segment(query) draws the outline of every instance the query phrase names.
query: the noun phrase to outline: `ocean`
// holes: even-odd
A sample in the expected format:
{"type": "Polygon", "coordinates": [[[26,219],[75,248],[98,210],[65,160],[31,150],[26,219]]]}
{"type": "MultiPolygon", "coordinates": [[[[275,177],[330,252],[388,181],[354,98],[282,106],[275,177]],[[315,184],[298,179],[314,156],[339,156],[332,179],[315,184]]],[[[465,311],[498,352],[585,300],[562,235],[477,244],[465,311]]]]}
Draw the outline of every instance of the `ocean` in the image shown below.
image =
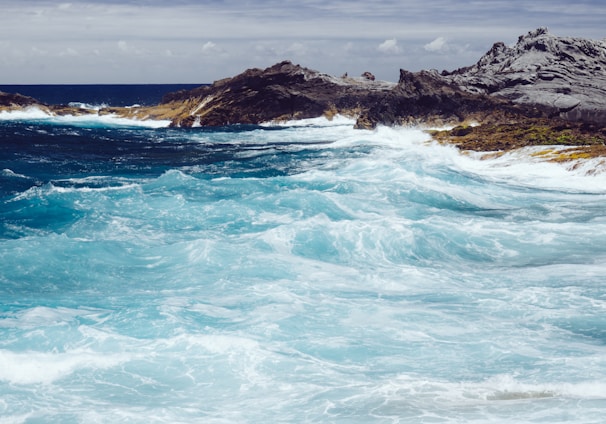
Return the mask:
{"type": "MultiPolygon", "coordinates": [[[[138,122],[110,117],[51,117],[30,109],[0,116],[0,423],[603,423],[606,412],[606,174],[601,159],[577,163],[544,162],[537,148],[487,157],[431,142],[422,128],[383,128],[354,131],[352,119],[341,117],[262,125],[184,129],[167,127],[168,122],[138,122]]],[[[122,106],[133,100],[132,87],[82,86],[70,91],[54,86],[59,103],[98,104],[97,92],[108,91],[101,103],[122,106]]]]}

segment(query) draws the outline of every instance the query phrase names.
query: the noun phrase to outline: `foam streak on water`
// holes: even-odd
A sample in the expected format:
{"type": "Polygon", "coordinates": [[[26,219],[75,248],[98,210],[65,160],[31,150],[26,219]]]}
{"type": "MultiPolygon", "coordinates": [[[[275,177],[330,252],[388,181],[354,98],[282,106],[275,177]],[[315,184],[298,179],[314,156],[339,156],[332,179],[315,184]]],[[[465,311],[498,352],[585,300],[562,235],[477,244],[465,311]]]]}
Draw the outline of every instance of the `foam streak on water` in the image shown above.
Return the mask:
{"type": "Polygon", "coordinates": [[[426,141],[426,134],[416,129],[352,130],[350,122],[339,120],[332,124],[310,121],[296,126],[230,127],[210,130],[144,129],[19,121],[2,123],[0,258],[0,422],[21,423],[48,422],[175,422],[520,423],[599,423],[606,412],[606,216],[606,175],[537,161],[531,156],[504,156],[484,161],[426,141]]]}

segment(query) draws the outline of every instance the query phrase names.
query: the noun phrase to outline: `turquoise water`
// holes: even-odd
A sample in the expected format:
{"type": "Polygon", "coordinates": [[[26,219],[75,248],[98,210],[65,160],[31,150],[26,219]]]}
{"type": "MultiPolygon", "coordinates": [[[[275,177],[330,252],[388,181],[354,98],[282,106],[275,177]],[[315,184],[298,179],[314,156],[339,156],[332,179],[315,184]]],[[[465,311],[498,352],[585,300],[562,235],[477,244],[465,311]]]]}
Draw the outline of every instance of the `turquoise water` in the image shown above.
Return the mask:
{"type": "Polygon", "coordinates": [[[417,128],[353,130],[351,120],[313,121],[290,125],[185,130],[136,126],[122,120],[86,121],[76,118],[53,118],[30,114],[0,116],[0,423],[82,422],[209,423],[323,422],[338,423],[601,423],[606,412],[606,178],[597,162],[581,166],[540,162],[528,152],[486,159],[427,142],[427,135],[417,128]]]}

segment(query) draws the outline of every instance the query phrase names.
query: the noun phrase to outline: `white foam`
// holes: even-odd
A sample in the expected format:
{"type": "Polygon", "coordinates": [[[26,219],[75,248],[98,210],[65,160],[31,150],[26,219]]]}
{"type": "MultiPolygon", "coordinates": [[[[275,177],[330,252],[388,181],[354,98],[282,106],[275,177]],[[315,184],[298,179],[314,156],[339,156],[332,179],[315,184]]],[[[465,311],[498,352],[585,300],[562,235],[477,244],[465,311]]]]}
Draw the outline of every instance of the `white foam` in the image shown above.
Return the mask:
{"type": "MultiPolygon", "coordinates": [[[[88,187],[90,186],[75,187],[71,186],[65,187],[55,185],[51,182],[44,185],[31,187],[25,191],[8,200],[8,202],[14,202],[36,198],[42,198],[54,194],[78,193],[99,192],[105,192],[126,191],[136,189],[140,189],[140,185],[137,183],[129,183],[125,181],[119,183],[122,185],[114,185],[98,187],[88,187]]],[[[67,182],[75,185],[87,183],[86,178],[81,179],[65,180],[58,180],[54,183],[67,182]]],[[[95,182],[94,176],[92,180],[92,182],[95,182]]]]}
{"type": "Polygon", "coordinates": [[[128,361],[130,355],[120,354],[109,354],[102,352],[95,352],[85,349],[77,349],[61,353],[45,352],[16,352],[4,350],[0,350],[0,381],[6,381],[12,384],[26,385],[31,384],[48,384],[65,377],[77,371],[88,368],[101,369],[107,369],[128,361]]]}
{"type": "Polygon", "coordinates": [[[139,120],[120,117],[114,114],[104,115],[98,115],[90,114],[92,115],[71,116],[73,115],[57,116],[53,117],[54,122],[77,125],[88,126],[94,126],[100,124],[104,126],[131,127],[156,128],[165,128],[169,126],[171,122],[170,120],[139,120]]]}
{"type": "MultiPolygon", "coordinates": [[[[381,415],[395,414],[399,411],[414,409],[417,414],[429,413],[434,414],[439,422],[469,422],[476,418],[490,416],[501,411],[503,422],[519,422],[511,408],[517,408],[523,405],[533,405],[532,409],[539,415],[554,408],[562,408],[574,411],[576,405],[578,413],[582,408],[577,406],[578,400],[606,400],[606,384],[598,381],[593,381],[574,383],[542,382],[524,382],[512,374],[494,376],[482,382],[466,381],[461,382],[426,379],[405,375],[376,386],[360,397],[377,398],[384,399],[383,405],[375,410],[381,415]],[[451,414],[456,414],[458,419],[451,414]]],[[[536,422],[532,419],[522,422],[536,422]]]]}
{"type": "Polygon", "coordinates": [[[339,146],[360,142],[383,146],[389,149],[378,156],[373,156],[374,160],[382,156],[391,160],[399,156],[403,159],[416,158],[421,166],[449,167],[464,173],[474,174],[489,181],[519,186],[543,189],[587,192],[594,193],[606,193],[606,158],[582,159],[566,162],[550,162],[548,156],[536,153],[547,150],[566,150],[561,146],[552,146],[528,147],[501,154],[493,154],[489,152],[461,152],[452,145],[443,145],[431,141],[431,137],[421,127],[379,127],[373,131],[367,131],[358,135],[348,134],[333,144],[339,146]]]}
{"type": "Polygon", "coordinates": [[[29,107],[17,110],[9,111],[0,111],[0,121],[10,121],[33,120],[46,120],[52,117],[48,112],[41,109],[37,107],[29,107]]]}
{"type": "MultiPolygon", "coordinates": [[[[574,161],[559,163],[547,161],[545,157],[534,155],[541,150],[545,150],[545,147],[528,147],[497,155],[491,155],[486,153],[460,154],[455,159],[455,164],[464,170],[475,173],[494,181],[520,186],[553,190],[566,190],[597,193],[606,193],[606,169],[605,160],[601,158],[589,159],[581,159],[574,161]]],[[[562,148],[556,146],[551,148],[562,148]]]]}
{"type": "Polygon", "coordinates": [[[34,328],[64,324],[72,322],[78,317],[84,317],[99,322],[103,320],[100,316],[107,311],[96,309],[75,309],[59,307],[60,308],[52,308],[40,306],[22,311],[4,319],[0,320],[0,328],[34,328]]]}
{"type": "Polygon", "coordinates": [[[327,127],[342,126],[353,127],[356,122],[356,118],[349,117],[338,114],[330,119],[324,116],[315,118],[283,121],[271,121],[266,123],[262,123],[261,126],[265,126],[269,127],[273,126],[282,127],[327,127]]]}
{"type": "Polygon", "coordinates": [[[1,176],[12,178],[26,179],[30,179],[30,177],[28,177],[25,175],[16,173],[10,169],[3,169],[0,173],[1,176]]]}
{"type": "Polygon", "coordinates": [[[41,122],[65,125],[88,126],[131,127],[154,128],[164,128],[170,126],[171,120],[141,120],[124,118],[114,114],[100,115],[96,114],[70,115],[57,115],[41,109],[37,107],[30,107],[21,110],[9,111],[4,111],[0,112],[0,121],[26,121],[41,122]]]}
{"type": "Polygon", "coordinates": [[[80,102],[71,102],[67,104],[69,105],[67,106],[88,110],[95,110],[97,111],[103,108],[105,108],[109,106],[110,105],[104,104],[98,104],[100,105],[91,104],[80,102]]]}

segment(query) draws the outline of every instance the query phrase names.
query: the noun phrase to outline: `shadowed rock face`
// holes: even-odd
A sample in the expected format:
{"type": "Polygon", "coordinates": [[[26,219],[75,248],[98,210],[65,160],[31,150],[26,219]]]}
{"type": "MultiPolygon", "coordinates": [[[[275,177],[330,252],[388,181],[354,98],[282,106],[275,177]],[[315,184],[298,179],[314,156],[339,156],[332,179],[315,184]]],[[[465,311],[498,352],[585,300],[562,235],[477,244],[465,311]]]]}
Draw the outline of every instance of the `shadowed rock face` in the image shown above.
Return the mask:
{"type": "Polygon", "coordinates": [[[285,61],[263,70],[259,69],[250,69],[237,76],[215,82],[210,86],[169,94],[163,99],[162,106],[177,108],[185,102],[188,106],[172,119],[172,125],[177,126],[210,125],[215,126],[233,123],[248,124],[256,124],[269,121],[312,118],[328,114],[340,113],[348,115],[356,114],[368,104],[375,102],[396,84],[372,81],[364,78],[337,78],[285,61]]]}
{"type": "Polygon", "coordinates": [[[27,107],[41,103],[32,97],[24,96],[20,94],[7,93],[0,91],[0,110],[4,109],[4,110],[27,107]]]}
{"type": "Polygon", "coordinates": [[[377,101],[367,104],[360,116],[357,123],[357,128],[372,128],[378,124],[393,125],[420,124],[441,125],[458,123],[470,119],[484,121],[490,117],[502,119],[506,114],[536,116],[541,114],[532,108],[519,105],[515,105],[510,102],[479,93],[472,93],[462,89],[441,76],[435,71],[422,71],[413,73],[405,70],[400,70],[400,77],[397,86],[377,101]]]}
{"type": "Polygon", "coordinates": [[[549,33],[546,28],[540,28],[519,38],[515,46],[509,47],[500,42],[495,44],[475,65],[442,74],[446,80],[471,93],[487,94],[519,104],[530,105],[540,108],[552,116],[557,116],[566,119],[606,124],[606,40],[597,41],[578,38],[557,37],[549,33]]]}

